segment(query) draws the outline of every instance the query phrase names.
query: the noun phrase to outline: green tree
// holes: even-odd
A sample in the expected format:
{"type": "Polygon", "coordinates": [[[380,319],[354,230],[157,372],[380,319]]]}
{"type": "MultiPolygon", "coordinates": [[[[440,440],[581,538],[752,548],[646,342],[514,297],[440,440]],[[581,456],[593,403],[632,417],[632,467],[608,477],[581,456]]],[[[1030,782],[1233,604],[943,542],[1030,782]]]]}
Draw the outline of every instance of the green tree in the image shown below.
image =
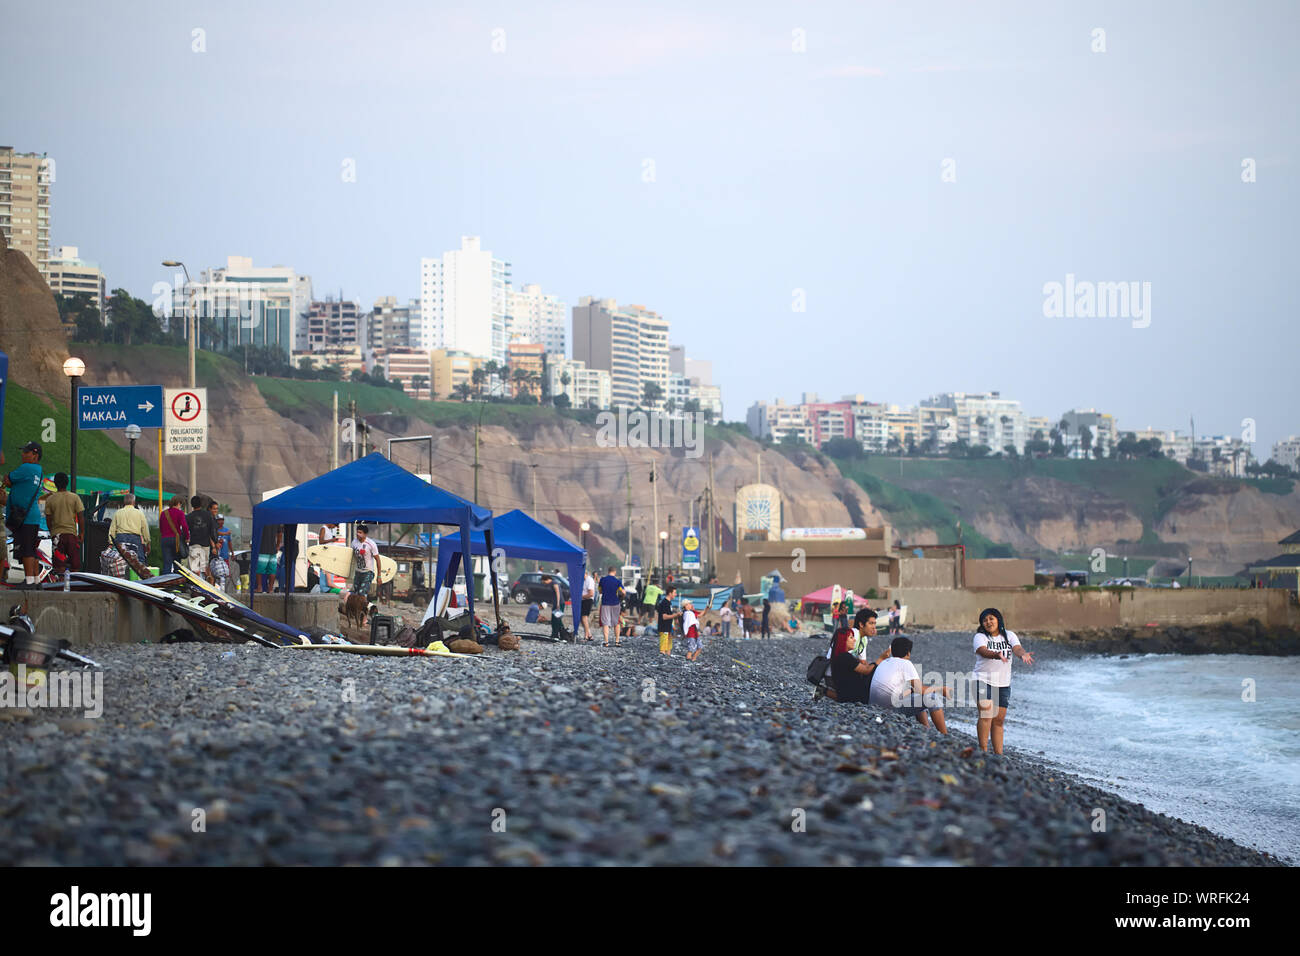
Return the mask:
{"type": "Polygon", "coordinates": [[[1090,454],[1093,441],[1093,435],[1091,429],[1086,425],[1081,428],[1079,433],[1080,439],[1080,445],[1086,457],[1090,454]]]}
{"type": "Polygon", "coordinates": [[[161,335],[161,323],[147,303],[130,295],[126,290],[119,288],[113,290],[107,304],[110,327],[109,332],[113,341],[128,346],[135,344],[146,344],[156,341],[161,335]]]}
{"type": "Polygon", "coordinates": [[[652,407],[660,402],[664,396],[664,390],[662,386],[655,382],[647,382],[643,383],[643,393],[642,398],[645,405],[652,407]]]}
{"type": "Polygon", "coordinates": [[[837,437],[827,440],[824,444],[822,450],[828,455],[834,458],[847,459],[859,459],[864,457],[864,451],[862,446],[858,441],[844,437],[837,437]]]}

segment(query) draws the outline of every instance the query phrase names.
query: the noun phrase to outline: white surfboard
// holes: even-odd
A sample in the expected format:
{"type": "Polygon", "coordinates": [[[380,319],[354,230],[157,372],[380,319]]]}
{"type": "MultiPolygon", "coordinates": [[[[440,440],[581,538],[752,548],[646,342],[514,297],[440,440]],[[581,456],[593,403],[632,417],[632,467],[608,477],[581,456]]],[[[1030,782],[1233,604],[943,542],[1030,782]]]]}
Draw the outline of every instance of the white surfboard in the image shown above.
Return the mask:
{"type": "MultiPolygon", "coordinates": [[[[355,552],[349,547],[345,545],[328,544],[309,547],[306,553],[308,562],[319,566],[324,570],[344,578],[350,584],[354,577],[355,552]]],[[[397,562],[389,556],[380,554],[378,558],[378,584],[386,584],[395,579],[397,572],[397,562]]]]}

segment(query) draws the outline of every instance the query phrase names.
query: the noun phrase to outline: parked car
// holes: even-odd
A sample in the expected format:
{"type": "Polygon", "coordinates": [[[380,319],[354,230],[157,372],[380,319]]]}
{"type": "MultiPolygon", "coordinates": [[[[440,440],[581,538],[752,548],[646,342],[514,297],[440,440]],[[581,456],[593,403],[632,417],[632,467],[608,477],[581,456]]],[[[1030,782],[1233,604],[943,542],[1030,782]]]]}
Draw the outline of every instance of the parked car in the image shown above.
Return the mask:
{"type": "MultiPolygon", "coordinates": [[[[549,575],[543,572],[524,572],[509,586],[510,599],[516,604],[545,603],[549,605],[554,604],[555,599],[552,586],[543,582],[543,578],[549,575]]],[[[563,600],[568,602],[570,594],[569,583],[563,575],[553,574],[551,576],[558,580],[563,600]]]]}

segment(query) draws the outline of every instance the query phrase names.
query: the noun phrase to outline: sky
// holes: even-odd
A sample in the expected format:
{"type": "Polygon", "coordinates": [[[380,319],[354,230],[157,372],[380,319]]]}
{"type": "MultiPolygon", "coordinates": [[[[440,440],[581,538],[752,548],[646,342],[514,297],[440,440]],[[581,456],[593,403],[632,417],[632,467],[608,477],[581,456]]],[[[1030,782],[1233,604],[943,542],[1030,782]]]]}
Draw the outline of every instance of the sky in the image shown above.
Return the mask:
{"type": "Polygon", "coordinates": [[[1121,429],[1159,427],[1236,436],[1253,419],[1261,461],[1277,439],[1300,432],[1296,254],[1300,6],[1294,3],[796,3],[60,2],[5,3],[6,53],[0,61],[0,143],[55,158],[51,246],[75,245],[119,286],[149,301],[154,283],[172,278],[161,259],[181,258],[195,275],[235,254],[311,275],[317,297],[418,296],[420,258],[455,248],[466,234],[511,263],[515,284],[535,282],[573,306],[583,294],[642,304],[664,315],[689,357],[711,360],[729,420],[741,419],[752,401],[854,395],[907,406],[944,391],[1000,391],[1037,416],[1090,406],[1115,415],[1121,429]],[[1045,315],[1046,284],[1150,282],[1149,312],[1143,319],[1045,315]]]}

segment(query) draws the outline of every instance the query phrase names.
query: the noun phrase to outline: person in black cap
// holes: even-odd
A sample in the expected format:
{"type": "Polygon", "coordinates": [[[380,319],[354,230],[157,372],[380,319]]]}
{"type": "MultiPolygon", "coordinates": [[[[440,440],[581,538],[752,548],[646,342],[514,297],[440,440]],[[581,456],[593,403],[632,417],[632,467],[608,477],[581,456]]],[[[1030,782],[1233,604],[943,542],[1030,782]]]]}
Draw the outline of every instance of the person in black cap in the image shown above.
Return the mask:
{"type": "Polygon", "coordinates": [[[4,477],[3,484],[9,491],[4,522],[13,534],[17,558],[23,562],[25,585],[35,585],[38,571],[38,538],[41,516],[38,501],[42,494],[43,470],[39,462],[42,456],[42,448],[37,442],[30,441],[21,448],[22,464],[4,477]]]}

